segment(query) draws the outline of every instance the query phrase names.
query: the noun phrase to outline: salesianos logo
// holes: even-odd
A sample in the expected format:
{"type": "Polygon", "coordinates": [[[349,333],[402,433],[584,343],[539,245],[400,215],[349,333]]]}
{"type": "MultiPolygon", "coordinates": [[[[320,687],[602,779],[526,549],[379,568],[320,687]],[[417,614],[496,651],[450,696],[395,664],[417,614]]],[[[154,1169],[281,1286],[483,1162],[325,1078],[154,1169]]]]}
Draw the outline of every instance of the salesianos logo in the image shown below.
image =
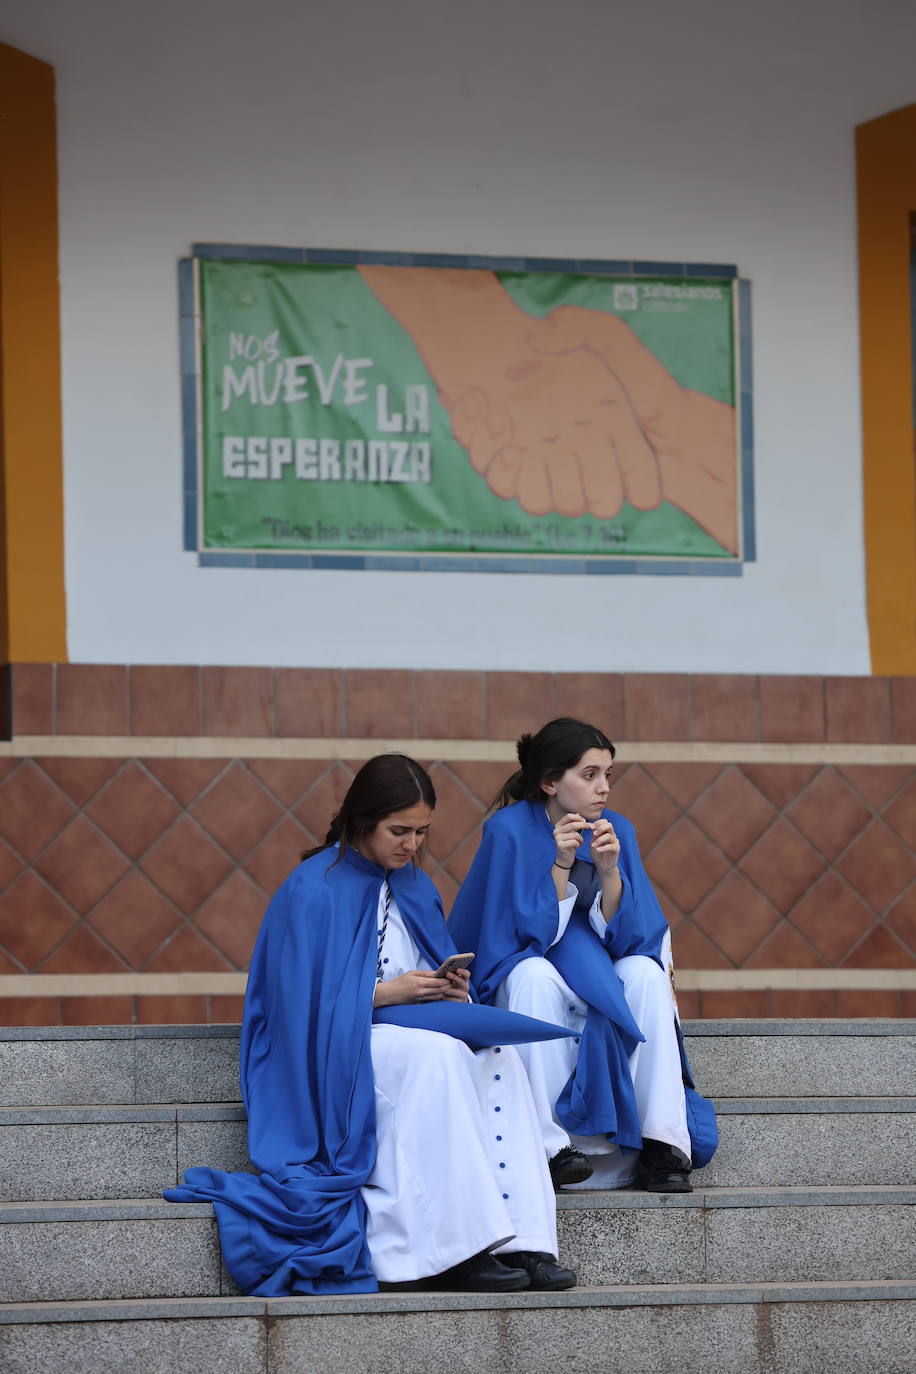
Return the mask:
{"type": "Polygon", "coordinates": [[[613,289],[613,308],[618,311],[626,311],[637,310],[639,306],[638,289],[635,284],[617,283],[613,289]]]}

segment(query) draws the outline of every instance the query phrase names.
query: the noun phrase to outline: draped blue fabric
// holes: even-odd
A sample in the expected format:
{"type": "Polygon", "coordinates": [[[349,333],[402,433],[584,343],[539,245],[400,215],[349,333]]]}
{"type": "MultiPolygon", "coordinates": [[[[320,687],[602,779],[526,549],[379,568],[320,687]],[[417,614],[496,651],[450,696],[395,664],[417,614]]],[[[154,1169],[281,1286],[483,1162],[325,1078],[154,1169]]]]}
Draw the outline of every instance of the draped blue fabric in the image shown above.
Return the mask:
{"type": "MultiPolygon", "coordinates": [[[[171,1201],[210,1201],[214,1204],[226,1266],[243,1292],[267,1296],[301,1293],[370,1292],[377,1289],[366,1241],[366,1213],[360,1191],[373,1167],[376,1153],[373,1073],[370,1052],[372,1005],[376,974],[378,897],[385,871],[348,848],[336,864],[338,851],[331,848],[302,863],[281,886],[268,907],[253,954],[241,1037],[241,1088],[248,1119],[249,1154],[260,1176],[201,1168],[188,1169],[184,1184],[163,1194],[171,1201]]],[[[432,968],[456,950],[446,930],[437,891],[425,874],[410,867],[390,873],[389,881],[404,922],[432,968]]]]}
{"type": "Polygon", "coordinates": [[[392,1005],[376,1009],[373,1014],[373,1022],[432,1031],[461,1039],[474,1050],[490,1046],[529,1043],[549,1039],[572,1038],[576,1033],[561,1026],[501,1009],[472,1002],[462,1003],[443,1000],[429,1003],[392,1005]]]}
{"type": "MultiPolygon", "coordinates": [[[[646,955],[660,963],[667,923],[640,857],[634,827],[623,815],[607,810],[601,814],[612,823],[620,842],[619,870],[623,887],[620,904],[602,939],[592,929],[587,916],[600,882],[590,855],[591,831],[585,831],[571,878],[579,893],[569,925],[561,940],[551,948],[557,930],[558,908],[551,867],[555,854],[552,826],[543,805],[519,801],[496,812],[485,824],[481,844],[449,918],[449,932],[460,948],[476,951],[475,983],[483,1000],[489,1002],[508,973],[525,957],[545,956],[588,1007],[575,1070],[556,1104],[557,1118],[568,1130],[580,1135],[605,1134],[623,1148],[639,1149],[642,1141],[628,1057],[643,1037],[630,1012],[612,962],[629,955],[646,955]]],[[[681,1053],[686,1091],[703,1104],[692,1113],[700,1123],[697,1140],[690,1132],[696,1165],[709,1159],[711,1106],[695,1093],[681,1038],[681,1053]]],[[[688,1126],[694,1104],[688,1101],[688,1126]]]]}

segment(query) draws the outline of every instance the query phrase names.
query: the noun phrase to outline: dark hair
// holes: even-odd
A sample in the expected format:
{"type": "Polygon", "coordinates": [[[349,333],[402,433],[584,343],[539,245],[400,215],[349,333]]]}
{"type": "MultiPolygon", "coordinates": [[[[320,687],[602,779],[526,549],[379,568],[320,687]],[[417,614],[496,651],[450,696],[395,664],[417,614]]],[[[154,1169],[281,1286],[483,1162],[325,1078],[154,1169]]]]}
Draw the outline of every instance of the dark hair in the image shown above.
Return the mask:
{"type": "Polygon", "coordinates": [[[616,753],[614,744],[601,730],[594,726],[573,718],[564,717],[550,721],[534,735],[523,734],[517,742],[517,754],[521,768],[507,780],[493,804],[493,808],[501,808],[513,801],[524,800],[533,802],[542,799],[541,783],[555,781],[576,764],[589,749],[595,748],[609,751],[613,760],[616,753]]]}
{"type": "MultiPolygon", "coordinates": [[[[431,779],[421,765],[407,756],[393,753],[373,757],[362,766],[353,779],[338,812],[332,818],[324,843],[301,854],[303,860],[339,843],[341,858],[349,845],[372,832],[385,817],[421,803],[433,809],[436,804],[436,795],[431,779]]],[[[413,863],[422,862],[425,848],[422,844],[413,859],[413,863]]]]}

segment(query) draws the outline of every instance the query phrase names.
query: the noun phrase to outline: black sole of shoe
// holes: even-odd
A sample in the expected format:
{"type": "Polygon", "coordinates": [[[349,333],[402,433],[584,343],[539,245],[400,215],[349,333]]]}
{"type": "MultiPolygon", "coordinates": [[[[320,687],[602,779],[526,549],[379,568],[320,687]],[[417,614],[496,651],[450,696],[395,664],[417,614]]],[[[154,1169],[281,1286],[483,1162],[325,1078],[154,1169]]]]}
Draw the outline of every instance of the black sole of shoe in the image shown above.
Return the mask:
{"type": "Polygon", "coordinates": [[[580,1167],[570,1166],[569,1168],[558,1172],[558,1176],[552,1175],[552,1183],[555,1191],[567,1186],[585,1181],[592,1176],[593,1171],[591,1167],[579,1166],[580,1167]]]}

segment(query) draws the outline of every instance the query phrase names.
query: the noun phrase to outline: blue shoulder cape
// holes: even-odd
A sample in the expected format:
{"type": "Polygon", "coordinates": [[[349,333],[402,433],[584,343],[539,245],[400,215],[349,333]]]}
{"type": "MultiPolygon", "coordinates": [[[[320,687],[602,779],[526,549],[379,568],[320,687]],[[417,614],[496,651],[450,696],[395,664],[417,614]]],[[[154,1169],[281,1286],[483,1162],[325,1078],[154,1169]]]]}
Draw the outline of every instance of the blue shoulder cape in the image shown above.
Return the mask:
{"type": "MultiPolygon", "coordinates": [[[[580,1135],[605,1134],[624,1149],[640,1149],[642,1140],[628,1056],[643,1037],[628,1008],[613,961],[636,953],[661,961],[661,948],[668,926],[639,854],[634,827],[623,815],[607,810],[602,813],[613,825],[621,845],[619,867],[623,888],[619,907],[602,940],[592,928],[587,916],[599,883],[590,855],[591,831],[585,831],[572,878],[580,893],[564,937],[551,948],[557,930],[558,908],[551,867],[555,852],[551,825],[543,806],[519,801],[496,812],[484,825],[481,844],[449,917],[449,933],[460,949],[475,950],[474,979],[481,998],[488,1002],[513,967],[526,957],[546,957],[589,1008],[574,1072],[556,1104],[557,1117],[567,1130],[580,1135]]],[[[696,1094],[679,1034],[695,1168],[707,1163],[716,1145],[712,1107],[696,1094]]]]}
{"type": "MultiPolygon", "coordinates": [[[[360,1191],[372,1170],[376,1155],[374,1089],[370,1049],[372,1006],[376,976],[378,896],[385,871],[348,848],[336,864],[338,850],[330,848],[303,862],[282,885],[268,907],[252,957],[241,1036],[241,1089],[248,1120],[249,1155],[260,1175],[196,1168],[186,1171],[184,1184],[163,1194],[171,1201],[212,1201],[218,1220],[222,1250],[229,1271],[243,1292],[265,1296],[377,1291],[366,1240],[366,1212],[360,1191]]],[[[426,875],[411,867],[390,873],[389,882],[406,926],[432,968],[456,950],[443,923],[438,893],[426,875]]]]}

